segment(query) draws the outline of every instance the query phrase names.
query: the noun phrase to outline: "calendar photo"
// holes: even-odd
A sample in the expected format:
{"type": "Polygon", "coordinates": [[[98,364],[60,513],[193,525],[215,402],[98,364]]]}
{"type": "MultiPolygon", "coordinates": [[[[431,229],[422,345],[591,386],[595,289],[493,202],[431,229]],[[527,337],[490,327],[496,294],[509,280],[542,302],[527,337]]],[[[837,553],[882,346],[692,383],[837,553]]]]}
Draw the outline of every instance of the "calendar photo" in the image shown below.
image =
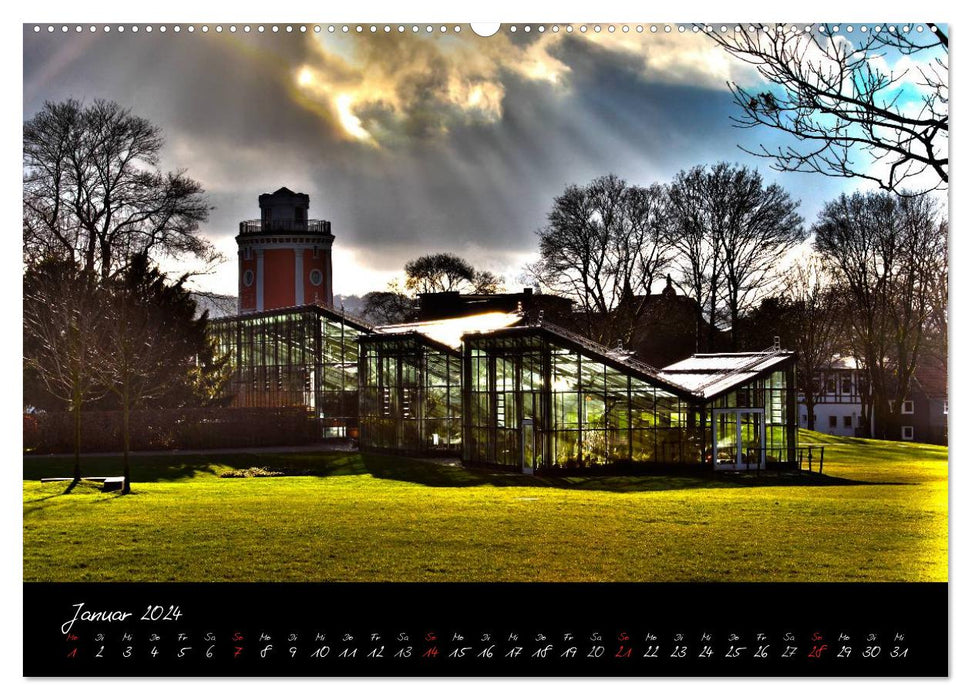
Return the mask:
{"type": "Polygon", "coordinates": [[[23,576],[25,601],[39,601],[23,674],[30,676],[448,676],[946,676],[948,610],[948,25],[929,23],[193,23],[23,24],[23,576]],[[888,622],[876,612],[900,599],[923,600],[888,622]]]}

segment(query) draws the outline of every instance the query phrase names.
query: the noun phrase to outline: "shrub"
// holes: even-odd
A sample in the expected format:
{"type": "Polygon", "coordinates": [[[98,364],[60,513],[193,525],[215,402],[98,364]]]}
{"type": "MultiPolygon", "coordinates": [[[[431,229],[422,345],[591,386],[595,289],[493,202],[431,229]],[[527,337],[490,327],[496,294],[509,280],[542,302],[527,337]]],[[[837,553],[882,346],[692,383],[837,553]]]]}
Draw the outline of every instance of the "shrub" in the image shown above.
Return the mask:
{"type": "MultiPolygon", "coordinates": [[[[229,408],[214,407],[187,409],[151,409],[131,411],[130,420],[132,450],[184,450],[309,444],[320,439],[321,431],[316,420],[305,408],[229,408]]],[[[40,453],[73,452],[73,419],[69,412],[51,412],[24,417],[24,448],[40,453]]],[[[117,451],[121,449],[121,411],[90,411],[82,413],[82,452],[117,451]]]]}

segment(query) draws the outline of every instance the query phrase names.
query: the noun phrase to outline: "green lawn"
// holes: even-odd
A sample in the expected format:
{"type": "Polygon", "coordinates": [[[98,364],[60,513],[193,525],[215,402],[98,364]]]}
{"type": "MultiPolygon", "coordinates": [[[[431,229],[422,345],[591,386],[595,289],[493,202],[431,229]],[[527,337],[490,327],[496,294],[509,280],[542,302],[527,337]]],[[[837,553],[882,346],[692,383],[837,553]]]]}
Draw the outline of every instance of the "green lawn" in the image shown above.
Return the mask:
{"type": "MultiPolygon", "coordinates": [[[[396,457],[351,454],[246,454],[203,457],[140,457],[135,459],[133,494],[122,496],[82,484],[67,495],[64,483],[40,484],[39,477],[70,475],[70,458],[24,459],[24,580],[29,581],[946,581],[947,577],[947,449],[942,447],[839,438],[804,432],[801,443],[827,444],[824,477],[654,476],[547,479],[471,470],[396,457]],[[220,474],[257,466],[294,475],[269,478],[219,478],[220,474]]],[[[90,458],[84,472],[93,475],[120,474],[120,460],[90,458]]]]}

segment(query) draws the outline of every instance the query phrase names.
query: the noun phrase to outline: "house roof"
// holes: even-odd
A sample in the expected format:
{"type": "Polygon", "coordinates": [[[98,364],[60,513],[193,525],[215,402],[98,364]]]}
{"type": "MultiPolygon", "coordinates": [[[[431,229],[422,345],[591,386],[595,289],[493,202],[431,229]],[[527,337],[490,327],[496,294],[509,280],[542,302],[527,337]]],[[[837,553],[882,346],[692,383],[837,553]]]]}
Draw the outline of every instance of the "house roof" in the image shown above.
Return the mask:
{"type": "Polygon", "coordinates": [[[698,397],[708,400],[749,382],[763,374],[781,367],[794,359],[794,352],[772,349],[762,352],[697,354],[661,369],[659,373],[660,377],[685,387],[698,397]]]}
{"type": "Polygon", "coordinates": [[[830,362],[823,369],[838,370],[858,370],[862,369],[860,363],[856,358],[849,356],[834,356],[830,362]]]}
{"type": "Polygon", "coordinates": [[[929,362],[924,362],[919,365],[916,370],[914,376],[914,382],[915,388],[917,388],[930,398],[946,398],[948,394],[948,380],[946,367],[941,364],[929,362]]]}

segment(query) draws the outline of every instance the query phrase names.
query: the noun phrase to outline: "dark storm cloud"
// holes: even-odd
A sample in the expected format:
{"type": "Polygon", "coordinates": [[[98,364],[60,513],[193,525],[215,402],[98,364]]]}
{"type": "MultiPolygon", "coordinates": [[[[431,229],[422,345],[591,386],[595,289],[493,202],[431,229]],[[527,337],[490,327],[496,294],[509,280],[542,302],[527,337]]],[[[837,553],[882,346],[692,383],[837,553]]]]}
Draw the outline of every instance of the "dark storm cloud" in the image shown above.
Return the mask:
{"type": "Polygon", "coordinates": [[[637,182],[668,180],[677,170],[702,162],[722,158],[737,160],[746,156],[734,146],[737,135],[725,116],[732,104],[727,92],[646,82],[634,58],[617,55],[585,42],[571,41],[555,54],[571,69],[571,89],[567,92],[547,84],[538,84],[506,73],[502,80],[506,91],[501,124],[455,125],[442,143],[424,143],[398,153],[398,169],[371,174],[364,183],[344,182],[335,208],[353,222],[355,245],[367,248],[378,260],[399,261],[418,248],[527,253],[535,249],[535,230],[541,225],[552,198],[569,183],[586,181],[610,171],[637,182]]]}
{"type": "MultiPolygon", "coordinates": [[[[94,34],[51,36],[24,31],[24,114],[27,119],[47,100],[104,98],[115,100],[161,126],[167,137],[164,167],[185,169],[204,184],[216,208],[206,231],[228,251],[239,220],[257,217],[257,195],[284,185],[311,195],[311,215],[332,220],[338,245],[355,251],[357,263],[375,270],[399,270],[406,260],[424,252],[446,250],[469,256],[478,264],[503,268],[535,249],[535,234],[553,197],[571,182],[585,182],[608,171],[640,183],[669,179],[677,170],[702,162],[751,160],[735,146],[744,135],[730,126],[731,100],[713,77],[701,74],[687,82],[670,80],[669,54],[655,53],[646,59],[635,51],[581,38],[496,39],[459,43],[422,39],[352,37],[341,42],[291,35],[94,34]],[[350,114],[367,136],[356,139],[342,120],[334,97],[346,90],[350,114]],[[306,68],[308,89],[297,83],[306,68]]],[[[236,268],[230,263],[223,278],[234,281],[236,268]]],[[[223,282],[220,291],[232,291],[234,282],[223,282]]]]}
{"type": "Polygon", "coordinates": [[[102,97],[116,100],[176,131],[189,131],[200,138],[244,141],[254,136],[253,127],[259,126],[263,143],[271,146],[293,131],[304,133],[319,128],[319,123],[308,112],[292,108],[287,86],[290,77],[286,68],[302,61],[308,50],[301,38],[261,36],[191,36],[184,32],[177,35],[171,32],[164,34],[100,33],[62,36],[25,34],[25,112],[32,112],[46,99],[59,99],[68,95],[84,98],[102,97]]]}

